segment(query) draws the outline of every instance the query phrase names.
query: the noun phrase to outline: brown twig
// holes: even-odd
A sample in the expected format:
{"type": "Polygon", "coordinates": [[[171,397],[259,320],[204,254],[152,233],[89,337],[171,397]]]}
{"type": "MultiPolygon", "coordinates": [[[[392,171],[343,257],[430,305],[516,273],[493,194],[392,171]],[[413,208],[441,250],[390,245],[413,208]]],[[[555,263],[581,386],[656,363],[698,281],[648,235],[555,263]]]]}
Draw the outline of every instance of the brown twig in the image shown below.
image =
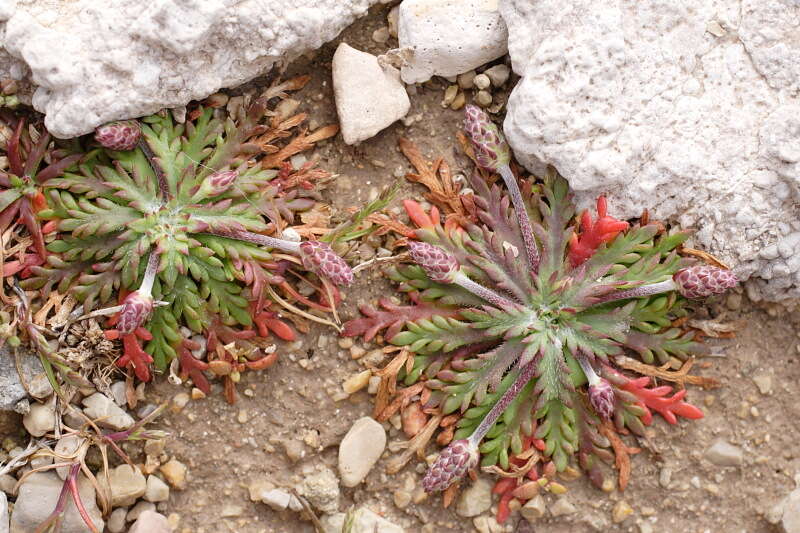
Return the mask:
{"type": "Polygon", "coordinates": [[[695,361],[693,357],[686,360],[678,371],[669,370],[667,365],[660,367],[649,365],[621,355],[614,360],[621,367],[625,369],[634,371],[644,375],[661,379],[679,384],[680,388],[685,388],[686,383],[703,387],[705,389],[712,389],[720,386],[719,380],[712,378],[690,375],[688,374],[695,361]]]}

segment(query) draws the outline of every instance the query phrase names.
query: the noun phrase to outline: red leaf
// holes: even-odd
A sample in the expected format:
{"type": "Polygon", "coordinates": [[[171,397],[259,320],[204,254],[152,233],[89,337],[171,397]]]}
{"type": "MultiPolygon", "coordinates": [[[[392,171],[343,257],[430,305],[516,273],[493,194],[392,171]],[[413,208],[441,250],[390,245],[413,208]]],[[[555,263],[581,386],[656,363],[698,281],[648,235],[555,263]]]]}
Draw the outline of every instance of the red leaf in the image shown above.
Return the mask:
{"type": "Polygon", "coordinates": [[[269,337],[271,331],[282,340],[289,341],[294,341],[296,337],[295,333],[291,327],[279,319],[277,313],[267,311],[263,311],[254,317],[254,321],[261,337],[269,337]]]}
{"type": "Polygon", "coordinates": [[[653,421],[650,409],[657,411],[669,424],[677,424],[677,415],[689,419],[699,419],[704,417],[703,412],[695,406],[683,401],[687,390],[681,390],[668,397],[673,390],[671,386],[646,387],[650,382],[649,376],[630,380],[621,386],[622,389],[632,393],[640,400],[640,405],[645,409],[645,413],[641,418],[643,424],[648,425],[653,421]]]}
{"type": "Polygon", "coordinates": [[[578,227],[581,231],[580,236],[573,234],[569,244],[569,258],[572,266],[576,267],[590,258],[601,244],[610,242],[622,231],[627,230],[629,226],[627,222],[620,221],[607,215],[607,203],[604,196],[600,196],[597,201],[597,220],[593,221],[587,209],[582,213],[578,222],[578,227]]]}
{"type": "Polygon", "coordinates": [[[414,224],[421,228],[429,228],[439,224],[440,222],[439,210],[434,206],[431,206],[430,215],[427,214],[419,203],[413,200],[404,200],[403,205],[411,220],[414,224]]]}
{"type": "Polygon", "coordinates": [[[379,299],[379,307],[384,310],[377,309],[370,305],[360,305],[360,311],[365,317],[351,320],[344,324],[344,328],[341,334],[344,337],[362,336],[367,342],[373,339],[379,331],[388,328],[384,336],[387,340],[391,340],[400,330],[407,321],[414,321],[436,315],[448,317],[457,315],[457,311],[438,308],[424,302],[420,302],[418,293],[414,292],[408,294],[415,305],[405,306],[397,305],[387,298],[379,299]]]}
{"type": "MultiPolygon", "coordinates": [[[[117,366],[124,368],[133,367],[134,372],[138,379],[144,382],[150,381],[151,376],[149,366],[153,361],[152,357],[141,348],[140,340],[152,340],[152,335],[146,330],[140,327],[132,333],[122,336],[124,353],[116,362],[117,366]]],[[[119,334],[116,330],[106,331],[106,338],[118,338],[119,334]],[[116,332],[116,336],[112,337],[109,335],[112,331],[116,332]]]]}

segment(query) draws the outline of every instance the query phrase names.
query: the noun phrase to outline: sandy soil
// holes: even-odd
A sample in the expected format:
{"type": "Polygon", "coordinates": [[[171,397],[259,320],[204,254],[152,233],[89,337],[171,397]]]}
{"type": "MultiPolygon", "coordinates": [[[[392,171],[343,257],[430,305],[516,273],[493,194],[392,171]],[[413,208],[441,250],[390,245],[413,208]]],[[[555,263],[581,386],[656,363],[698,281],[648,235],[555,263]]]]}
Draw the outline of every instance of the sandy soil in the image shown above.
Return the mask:
{"type": "MultiPolygon", "coordinates": [[[[534,529],[547,532],[638,531],[643,520],[653,525],[650,531],[766,533],[774,530],[761,515],[794,486],[793,478],[800,465],[797,421],[800,409],[793,399],[800,373],[797,316],[771,316],[744,301],[739,309],[731,310],[721,301],[699,312],[738,324],[736,339],[711,341],[721,356],[708,359],[710,366],[697,372],[720,379],[723,388],[711,391],[691,390],[690,401],[704,407],[706,418],[672,427],[660,420],[653,426],[653,441],[658,451],[645,451],[634,457],[632,481],[625,493],[606,494],[591,487],[584,478],[569,482],[568,498],[579,510],[570,516],[543,519],[534,529]],[[745,450],[744,466],[718,468],[703,458],[705,450],[717,439],[724,439],[745,450]],[[611,508],[623,498],[636,512],[620,525],[611,522],[611,508]],[[757,375],[770,375],[772,384],[769,394],[760,393],[752,378],[757,375]],[[658,482],[665,469],[672,472],[668,489],[658,482]]],[[[251,481],[266,480],[288,487],[296,486],[306,473],[324,463],[336,471],[338,444],[354,420],[371,412],[373,399],[364,391],[336,403],[333,399],[345,378],[365,368],[337,345],[336,332],[330,329],[315,328],[294,346],[281,347],[279,363],[268,371],[245,376],[238,391],[247,391],[234,406],[227,405],[219,394],[187,405],[182,411],[167,414],[162,421],[173,434],[166,449],[189,466],[190,485],[184,492],[173,491],[168,511],[180,514],[180,532],[310,532],[314,529],[295,512],[276,513],[264,504],[250,502],[246,488],[251,481]],[[286,456],[284,442],[302,451],[303,457],[294,463],[286,456]]],[[[467,166],[454,152],[461,113],[440,107],[445,81],[439,80],[413,94],[411,115],[420,115],[410,127],[399,122],[356,148],[345,146],[340,137],[314,150],[323,167],[340,175],[324,193],[336,213],[350,206],[359,206],[411,168],[397,149],[397,139],[403,135],[415,141],[427,157],[445,156],[456,172],[467,166]]],[[[430,522],[436,531],[474,531],[473,522],[441,508],[440,495],[399,510],[392,501],[392,493],[410,478],[419,487],[421,466],[413,461],[401,473],[389,477],[384,470],[388,451],[359,488],[343,490],[342,510],[351,504],[364,504],[414,533],[430,522]]],[[[314,79],[301,93],[303,107],[319,125],[335,122],[329,63],[338,40],[291,67],[289,72],[310,73],[314,79]]],[[[344,320],[357,315],[356,303],[375,299],[392,289],[377,270],[362,272],[340,311],[344,320]]],[[[374,30],[385,24],[387,9],[382,6],[347,30],[341,38],[360,49],[379,54],[394,45],[394,40],[380,45],[369,38],[374,30]]],[[[155,389],[156,398],[167,399],[181,391],[163,381],[155,389]]],[[[398,198],[419,195],[421,191],[405,182],[398,198]]],[[[389,442],[406,438],[391,427],[389,442]]],[[[736,297],[727,303],[736,309],[736,297]]]]}

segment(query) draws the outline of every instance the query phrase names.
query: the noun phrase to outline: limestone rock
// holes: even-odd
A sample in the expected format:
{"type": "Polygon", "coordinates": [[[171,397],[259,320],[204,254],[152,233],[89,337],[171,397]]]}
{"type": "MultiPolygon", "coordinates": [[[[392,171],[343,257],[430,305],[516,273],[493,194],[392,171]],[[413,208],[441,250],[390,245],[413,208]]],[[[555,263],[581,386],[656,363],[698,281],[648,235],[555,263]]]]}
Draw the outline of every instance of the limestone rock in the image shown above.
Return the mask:
{"type": "Polygon", "coordinates": [[[166,517],[156,512],[148,510],[142,513],[130,529],[128,533],[171,533],[172,529],[166,517]]]}
{"type": "Polygon", "coordinates": [[[404,533],[404,529],[384,518],[367,508],[363,507],[355,512],[355,517],[351,533],[404,533]]]}
{"type": "Polygon", "coordinates": [[[384,428],[371,417],[362,417],[354,423],[343,439],[339,447],[338,464],[342,484],[346,487],[354,487],[363,481],[382,453],[386,444],[386,436],[384,428]]]}
{"type": "Polygon", "coordinates": [[[0,492],[0,533],[9,533],[9,522],[8,503],[7,498],[5,493],[0,492]]]}
{"type": "Polygon", "coordinates": [[[130,428],[135,422],[133,418],[124,410],[119,407],[114,401],[101,393],[94,393],[82,401],[86,415],[95,420],[98,426],[120,431],[130,428]]]}
{"type": "Polygon", "coordinates": [[[723,440],[717,440],[705,453],[705,458],[712,463],[718,466],[740,466],[743,461],[743,454],[742,449],[723,440]]]}
{"type": "Polygon", "coordinates": [[[413,56],[401,70],[403,82],[414,83],[427,81],[434,75],[446,77],[459,75],[506,54],[508,32],[498,10],[498,0],[404,0],[400,6],[398,21],[398,36],[400,49],[413,49],[413,56]]]}
{"type": "Polygon", "coordinates": [[[695,230],[692,246],[708,251],[733,267],[740,278],[756,277],[747,287],[752,300],[800,298],[800,74],[800,41],[787,36],[797,33],[800,4],[791,0],[722,0],[710,3],[621,3],[614,0],[578,0],[567,5],[558,0],[500,0],[500,10],[508,26],[510,55],[515,72],[523,77],[510,96],[504,130],[516,156],[530,171],[541,172],[546,164],[552,164],[570,181],[582,209],[591,205],[599,194],[607,192],[612,215],[622,218],[637,216],[647,207],[652,218],[677,222],[681,227],[695,230]]]}
{"type": "MultiPolygon", "coordinates": [[[[29,476],[20,487],[11,519],[11,533],[33,533],[38,527],[50,514],[55,506],[62,488],[63,482],[54,472],[39,472],[29,476]]],[[[95,490],[89,481],[80,474],[78,482],[79,494],[89,516],[97,528],[102,531],[105,525],[95,500],[95,490]]],[[[87,529],[71,498],[69,498],[61,528],[61,533],[84,533],[87,529]]]]}
{"type": "Polygon", "coordinates": [[[144,493],[144,500],[151,502],[158,502],[167,501],[169,498],[170,490],[167,484],[155,475],[150,475],[147,479],[145,492],[144,493]]]}
{"type": "Polygon", "coordinates": [[[344,43],[340,43],[334,55],[332,65],[334,94],[343,137],[347,144],[354,144],[372,137],[380,131],[406,115],[410,107],[410,102],[397,69],[389,65],[382,67],[375,56],[355,49],[344,43]]]}
{"type": "Polygon", "coordinates": [[[46,2],[20,2],[0,13],[0,50],[0,74],[27,79],[27,71],[38,87],[33,96],[34,107],[46,114],[46,125],[55,136],[68,137],[89,132],[98,125],[114,120],[149,114],[164,108],[180,107],[193,99],[203,98],[223,87],[233,87],[269,71],[275,64],[297,56],[332,39],[377,0],[197,0],[139,3],[121,0],[55,0],[46,2]],[[20,61],[5,61],[9,54],[20,61]]]}
{"type": "Polygon", "coordinates": [[[147,484],[144,475],[137,469],[133,468],[127,464],[122,464],[113,469],[109,473],[109,481],[111,492],[112,506],[117,507],[123,507],[132,505],[139,498],[145,494],[147,484]]]}
{"type": "Polygon", "coordinates": [[[456,508],[456,512],[459,516],[466,517],[475,517],[486,511],[491,507],[492,501],[492,488],[493,484],[487,479],[480,476],[477,480],[461,492],[456,508]]]}
{"type": "Polygon", "coordinates": [[[48,432],[53,431],[55,426],[55,412],[53,404],[49,402],[44,404],[35,404],[31,406],[29,411],[23,418],[23,424],[28,433],[35,437],[40,437],[44,435],[48,432]]]}

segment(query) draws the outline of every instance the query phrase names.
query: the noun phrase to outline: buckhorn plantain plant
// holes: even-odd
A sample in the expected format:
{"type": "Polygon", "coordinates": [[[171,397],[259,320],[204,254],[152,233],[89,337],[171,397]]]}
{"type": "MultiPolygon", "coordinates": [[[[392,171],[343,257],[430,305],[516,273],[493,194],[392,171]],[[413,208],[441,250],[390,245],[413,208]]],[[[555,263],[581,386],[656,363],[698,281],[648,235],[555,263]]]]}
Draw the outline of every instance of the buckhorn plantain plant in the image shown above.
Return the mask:
{"type": "Polygon", "coordinates": [[[346,323],[345,334],[371,336],[386,326],[385,339],[413,353],[413,365],[402,369],[398,376],[407,386],[422,381],[430,392],[425,408],[461,414],[453,440],[430,467],[422,482],[426,491],[443,491],[477,465],[513,471],[494,490],[503,493],[498,519],[505,520],[510,498],[531,498],[530,480],[538,480],[535,462],[546,463],[545,472],[563,471],[576,462],[599,487],[605,478],[599,462],[613,460],[612,452],[625,453],[616,434],[631,432],[642,436],[655,410],[673,425],[677,417],[700,418],[702,411],[684,401],[685,390],[674,392],[671,386],[653,386],[648,376],[631,376],[615,363],[625,354],[637,354],[643,364],[666,363],[672,357],[684,360],[705,350],[692,336],[672,326],[673,320],[686,314],[686,298],[700,298],[722,292],[738,283],[730,271],[703,265],[691,265],[675,251],[688,236],[687,232],[665,232],[658,224],[629,224],[608,216],[605,198],[598,199],[596,220],[587,211],[576,217],[567,182],[552,170],[524,196],[509,165],[510,150],[498,129],[481,109],[467,106],[465,126],[478,165],[502,177],[507,192],[488,184],[477,172],[470,179],[479,222],[448,229],[430,219],[407,245],[415,265],[391,269],[388,276],[412,297],[413,305],[401,306],[384,301],[385,312],[364,306],[366,317],[346,323]]]}
{"type": "Polygon", "coordinates": [[[263,168],[257,157],[263,149],[252,140],[271,128],[260,122],[268,109],[265,97],[255,102],[240,121],[219,118],[212,107],[199,108],[181,125],[166,111],[137,121],[116,122],[98,129],[94,137],[101,146],[81,159],[78,170],[47,182],[49,207],[39,213],[42,218],[56,221],[59,237],[48,245],[48,264],[33,269],[33,276],[22,283],[25,289],[69,291],[82,302],[85,313],[115,314],[109,338],[121,338],[125,351],[116,364],[132,369],[142,382],[151,379],[151,362],[161,371],[178,357],[182,378],[191,377],[195,385],[208,394],[210,387],[203,371],[210,370],[225,378],[226,396],[233,402],[233,386],[244,369],[262,369],[272,364],[277,356],[255,338],[272,332],[284,339],[294,339],[294,332],[270,310],[272,285],[285,285],[288,270],[301,269],[319,274],[329,296],[337,291],[327,280],[343,286],[352,282],[352,271],[324,242],[287,240],[265,234],[279,229],[281,216],[291,221],[295,213],[315,205],[290,173],[263,168]],[[193,337],[201,333],[205,338],[207,361],[192,356],[200,346],[193,337]]]}

